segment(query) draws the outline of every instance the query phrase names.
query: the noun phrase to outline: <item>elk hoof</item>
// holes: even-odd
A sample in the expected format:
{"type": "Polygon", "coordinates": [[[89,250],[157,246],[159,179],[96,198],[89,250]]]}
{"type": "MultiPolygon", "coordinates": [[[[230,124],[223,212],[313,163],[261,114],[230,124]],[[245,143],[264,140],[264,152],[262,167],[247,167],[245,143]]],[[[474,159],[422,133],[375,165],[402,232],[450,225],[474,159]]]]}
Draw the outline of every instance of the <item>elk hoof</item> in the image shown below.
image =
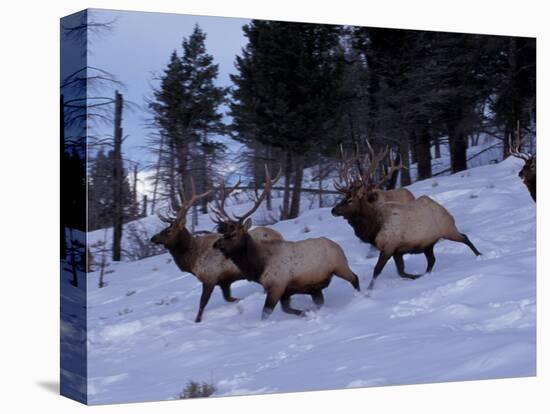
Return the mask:
{"type": "Polygon", "coordinates": [[[273,311],[272,309],[264,309],[262,312],[261,320],[267,320],[273,311]]]}
{"type": "Polygon", "coordinates": [[[401,275],[401,277],[406,279],[415,280],[419,278],[424,275],[418,274],[411,274],[405,273],[401,275]]]}

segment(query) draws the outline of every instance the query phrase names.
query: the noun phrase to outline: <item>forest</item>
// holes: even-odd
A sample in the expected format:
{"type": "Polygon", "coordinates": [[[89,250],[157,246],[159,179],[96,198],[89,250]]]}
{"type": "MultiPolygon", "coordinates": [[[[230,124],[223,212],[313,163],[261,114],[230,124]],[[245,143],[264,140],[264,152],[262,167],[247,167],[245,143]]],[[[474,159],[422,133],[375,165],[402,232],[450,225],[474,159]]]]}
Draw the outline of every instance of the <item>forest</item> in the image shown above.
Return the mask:
{"type": "MultiPolygon", "coordinates": [[[[273,214],[274,220],[295,218],[300,214],[303,191],[318,195],[318,208],[325,205],[323,194],[330,194],[329,185],[344,154],[365,154],[368,141],[376,150],[389,145],[388,156],[380,166],[380,175],[393,162],[404,165],[385,185],[389,189],[434,176],[432,162],[443,156],[450,157],[447,169],[436,174],[454,173],[468,169],[468,148],[490,139],[503,158],[509,155],[509,137],[527,137],[531,150],[536,135],[535,62],[536,40],[528,38],[253,20],[242,28],[248,43],[236,58],[231,87],[217,86],[218,67],[205,46],[206,33],[197,25],[169,57],[169,63],[157,77],[158,85],[144,105],[150,115],[148,148],[155,162],[139,166],[148,170],[150,194],[137,194],[137,164],[124,158],[121,138],[88,137],[90,215],[88,225],[89,231],[112,226],[113,217],[119,224],[153,213],[163,199],[177,209],[179,188],[188,191],[191,177],[200,191],[215,187],[229,172],[224,166],[233,164],[247,186],[257,191],[264,182],[264,164],[272,171],[283,170],[282,188],[283,204],[273,214]],[[229,160],[226,152],[228,139],[245,145],[237,160],[229,160]],[[303,171],[311,170],[306,183],[303,171]]],[[[88,124],[94,117],[107,119],[114,124],[126,103],[115,109],[117,99],[93,99],[93,88],[88,93],[88,124]]],[[[87,79],[116,90],[118,81],[97,69],[87,79]]],[[[115,22],[98,22],[93,30],[106,30],[115,22]]],[[[75,108],[67,108],[66,122],[74,122],[75,108]]],[[[204,198],[199,207],[203,214],[210,199],[204,198]]],[[[68,79],[66,88],[75,87],[68,79]]],[[[194,224],[198,212],[193,208],[194,224]]]]}

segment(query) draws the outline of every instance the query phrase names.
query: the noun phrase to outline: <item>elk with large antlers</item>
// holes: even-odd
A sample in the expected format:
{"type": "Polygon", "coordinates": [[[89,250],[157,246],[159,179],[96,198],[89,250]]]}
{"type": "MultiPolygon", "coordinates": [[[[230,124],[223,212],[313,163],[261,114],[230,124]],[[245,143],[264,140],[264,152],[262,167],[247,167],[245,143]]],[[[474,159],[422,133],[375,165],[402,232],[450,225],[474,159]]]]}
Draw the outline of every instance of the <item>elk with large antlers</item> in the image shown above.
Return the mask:
{"type": "MultiPolygon", "coordinates": [[[[214,233],[202,235],[193,235],[186,229],[186,219],[188,210],[200,199],[209,195],[212,191],[207,191],[201,194],[196,195],[194,181],[191,180],[192,195],[188,201],[180,190],[181,206],[175,215],[169,217],[156,213],[162,221],[169,225],[151,238],[151,242],[163,245],[170,253],[179,269],[194,274],[202,283],[202,292],[198,312],[194,321],[200,323],[204,309],[208,302],[215,286],[220,286],[224,299],[230,303],[239,300],[231,296],[231,285],[234,281],[243,279],[242,273],[230,260],[226,259],[220,251],[213,248],[213,244],[220,238],[219,234],[214,233]]],[[[261,240],[282,239],[281,235],[277,231],[263,227],[259,227],[251,231],[251,237],[261,240]]]]}
{"type": "Polygon", "coordinates": [[[376,154],[369,142],[367,141],[369,152],[365,155],[363,160],[357,155],[350,159],[346,157],[342,150],[342,166],[340,170],[340,180],[344,184],[334,183],[334,188],[338,191],[344,194],[353,189],[354,190],[364,187],[369,194],[376,194],[380,202],[397,202],[406,203],[415,199],[415,196],[407,188],[400,188],[386,191],[379,189],[383,184],[392,177],[395,172],[405,167],[401,164],[398,165],[392,160],[389,170],[376,181],[375,174],[379,164],[388,154],[388,147],[377,153],[376,154]],[[356,179],[351,178],[350,167],[354,164],[358,165],[359,174],[356,179]]]}
{"type": "Polygon", "coordinates": [[[511,136],[509,139],[510,156],[511,155],[524,161],[524,165],[518,174],[518,175],[526,186],[533,200],[536,202],[536,156],[529,153],[521,152],[520,149],[521,145],[524,143],[525,139],[520,139],[519,134],[519,126],[518,129],[518,138],[515,147],[512,143],[511,136]]]}
{"type": "Polygon", "coordinates": [[[213,244],[218,249],[235,263],[247,279],[258,282],[263,285],[267,294],[262,314],[262,319],[269,317],[279,300],[284,312],[297,315],[304,315],[303,311],[292,308],[290,302],[291,296],[295,294],[309,294],[318,308],[324,304],[323,289],[329,285],[333,274],[351,283],[354,288],[359,290],[359,279],[349,267],[346,256],[340,246],[327,238],[313,238],[295,242],[281,240],[259,241],[252,238],[249,231],[252,223],[250,216],[256,211],[279,177],[271,180],[266,166],[266,182],[262,194],[256,199],[252,208],[241,216],[230,216],[224,211],[223,198],[213,210],[219,231],[224,235],[213,244]]]}
{"type": "MultiPolygon", "coordinates": [[[[435,263],[434,246],[440,239],[446,239],[466,244],[476,255],[480,254],[468,237],[457,230],[453,217],[445,208],[427,196],[423,196],[406,202],[400,202],[388,201],[385,196],[387,192],[372,190],[366,182],[367,174],[360,177],[346,180],[346,185],[336,187],[345,198],[332,209],[332,215],[344,217],[352,227],[356,235],[359,239],[376,247],[380,252],[378,261],[374,268],[373,277],[368,289],[372,289],[376,279],[389,259],[393,256],[399,275],[404,278],[415,279],[422,275],[405,273],[403,255],[407,253],[424,253],[428,262],[426,272],[430,273],[435,263]]],[[[371,165],[382,160],[382,152],[373,158],[371,165]]],[[[370,174],[374,169],[370,168],[366,172],[370,174]]]]}

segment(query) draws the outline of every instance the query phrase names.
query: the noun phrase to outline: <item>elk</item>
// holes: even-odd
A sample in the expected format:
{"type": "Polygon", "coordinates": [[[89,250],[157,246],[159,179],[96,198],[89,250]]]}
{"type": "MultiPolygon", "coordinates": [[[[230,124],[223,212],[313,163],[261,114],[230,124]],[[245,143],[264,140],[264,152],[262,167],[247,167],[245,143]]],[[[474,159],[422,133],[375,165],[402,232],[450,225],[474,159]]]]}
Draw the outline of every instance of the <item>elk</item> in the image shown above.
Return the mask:
{"type": "MultiPolygon", "coordinates": [[[[406,273],[404,267],[403,255],[407,253],[417,254],[424,253],[427,260],[426,273],[430,273],[435,263],[434,246],[441,238],[467,244],[477,257],[481,254],[465,234],[459,232],[455,225],[454,218],[445,208],[427,196],[422,196],[417,199],[407,202],[399,202],[387,201],[383,193],[365,184],[364,177],[354,179],[346,179],[347,185],[336,187],[345,197],[331,211],[334,216],[342,216],[352,227],[356,236],[362,241],[376,247],[380,252],[368,290],[373,289],[375,281],[383,269],[388,260],[393,257],[398,273],[401,277],[414,280],[423,275],[406,273]]],[[[375,158],[376,162],[382,159],[381,153],[375,158]]]]}
{"type": "Polygon", "coordinates": [[[267,319],[280,300],[283,312],[300,316],[305,316],[305,312],[291,307],[290,299],[293,294],[309,294],[318,309],[324,304],[323,289],[327,287],[335,275],[349,282],[356,290],[360,290],[359,279],[349,267],[346,256],[340,246],[327,238],[312,238],[300,241],[271,240],[262,242],[251,237],[250,230],[252,223],[250,216],[256,211],[271,189],[272,184],[278,180],[280,174],[272,181],[266,166],[266,180],[262,194],[256,198],[253,207],[242,215],[228,216],[223,207],[223,199],[216,207],[212,208],[219,231],[224,235],[214,243],[214,248],[219,249],[225,256],[233,261],[242,272],[246,279],[262,284],[266,292],[266,297],[262,312],[262,320],[267,319]]]}
{"type": "Polygon", "coordinates": [[[518,142],[516,146],[512,145],[511,138],[510,136],[509,141],[510,155],[511,155],[524,161],[524,165],[518,174],[527,188],[533,200],[536,202],[536,156],[528,153],[521,152],[519,149],[523,143],[525,139],[519,139],[519,130],[518,128],[518,142]]]}
{"type": "Polygon", "coordinates": [[[415,197],[407,188],[402,188],[384,191],[379,188],[392,177],[393,173],[400,169],[405,168],[402,164],[396,165],[394,161],[391,162],[390,169],[377,180],[375,180],[375,174],[379,164],[386,156],[388,152],[388,146],[377,155],[367,139],[367,145],[369,152],[364,155],[363,166],[358,154],[354,157],[350,159],[346,157],[342,149],[342,167],[340,170],[340,180],[344,182],[343,186],[335,182],[334,186],[336,190],[345,193],[350,187],[364,185],[370,193],[377,193],[379,198],[380,202],[397,202],[406,203],[415,199],[415,197]],[[358,166],[359,173],[358,180],[351,180],[349,170],[352,163],[358,166]]]}
{"type": "MultiPolygon", "coordinates": [[[[186,219],[188,210],[198,201],[213,191],[209,191],[196,195],[194,181],[191,180],[192,196],[188,201],[180,190],[181,206],[175,215],[167,216],[157,213],[159,219],[169,225],[150,239],[152,243],[163,245],[169,252],[173,258],[175,263],[181,271],[193,274],[202,284],[202,292],[198,312],[195,319],[196,323],[201,322],[204,309],[210,298],[215,286],[220,286],[224,299],[228,302],[234,302],[239,300],[231,296],[231,284],[238,280],[243,279],[242,273],[230,260],[226,259],[220,251],[213,248],[213,244],[220,238],[219,234],[214,233],[199,235],[192,235],[186,227],[186,219]]],[[[277,231],[263,227],[259,227],[251,231],[251,237],[261,240],[282,239],[281,235],[277,231]]]]}

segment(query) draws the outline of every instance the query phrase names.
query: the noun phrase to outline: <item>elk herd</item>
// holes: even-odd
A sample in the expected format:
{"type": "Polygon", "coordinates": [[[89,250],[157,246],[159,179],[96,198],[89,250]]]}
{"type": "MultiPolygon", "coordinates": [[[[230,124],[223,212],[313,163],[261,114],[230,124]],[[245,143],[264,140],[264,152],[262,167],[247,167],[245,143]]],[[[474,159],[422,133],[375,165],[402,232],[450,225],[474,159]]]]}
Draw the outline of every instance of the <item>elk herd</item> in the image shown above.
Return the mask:
{"type": "MultiPolygon", "coordinates": [[[[218,199],[210,208],[217,229],[217,233],[193,234],[186,228],[187,213],[196,202],[212,193],[212,190],[196,195],[195,184],[191,180],[191,196],[187,198],[180,192],[181,203],[178,209],[170,215],[157,214],[168,226],[151,238],[151,242],[162,245],[168,250],[179,270],[193,274],[202,284],[202,292],[195,322],[200,322],[205,308],[215,287],[219,286],[225,300],[229,302],[239,301],[231,295],[231,283],[243,279],[263,285],[266,296],[261,319],[267,319],[279,302],[284,313],[302,316],[306,312],[291,307],[291,297],[295,294],[309,294],[318,309],[324,302],[323,291],[335,276],[349,282],[353,289],[360,291],[359,278],[351,269],[343,249],[336,242],[324,237],[292,241],[285,240],[279,232],[266,227],[252,227],[251,217],[266,198],[280,175],[272,179],[266,166],[266,179],[262,193],[254,198],[252,207],[242,215],[229,214],[226,210],[226,201],[240,186],[240,181],[228,189],[222,181],[218,199]]],[[[399,277],[416,280],[423,274],[406,273],[403,258],[404,254],[424,254],[427,262],[426,273],[430,273],[435,265],[434,245],[442,239],[466,244],[477,257],[481,254],[467,236],[458,230],[453,217],[442,205],[425,195],[416,198],[408,189],[382,190],[381,185],[403,166],[393,163],[382,177],[376,174],[379,163],[387,156],[388,148],[375,152],[369,144],[367,154],[363,157],[343,158],[339,183],[335,181],[334,186],[343,198],[331,211],[332,215],[346,220],[360,240],[375,247],[380,252],[367,289],[371,290],[387,262],[393,258],[399,277]],[[351,174],[352,167],[357,171],[351,174]]],[[[526,161],[520,175],[535,200],[535,158],[511,146],[510,154],[526,161]]]]}

